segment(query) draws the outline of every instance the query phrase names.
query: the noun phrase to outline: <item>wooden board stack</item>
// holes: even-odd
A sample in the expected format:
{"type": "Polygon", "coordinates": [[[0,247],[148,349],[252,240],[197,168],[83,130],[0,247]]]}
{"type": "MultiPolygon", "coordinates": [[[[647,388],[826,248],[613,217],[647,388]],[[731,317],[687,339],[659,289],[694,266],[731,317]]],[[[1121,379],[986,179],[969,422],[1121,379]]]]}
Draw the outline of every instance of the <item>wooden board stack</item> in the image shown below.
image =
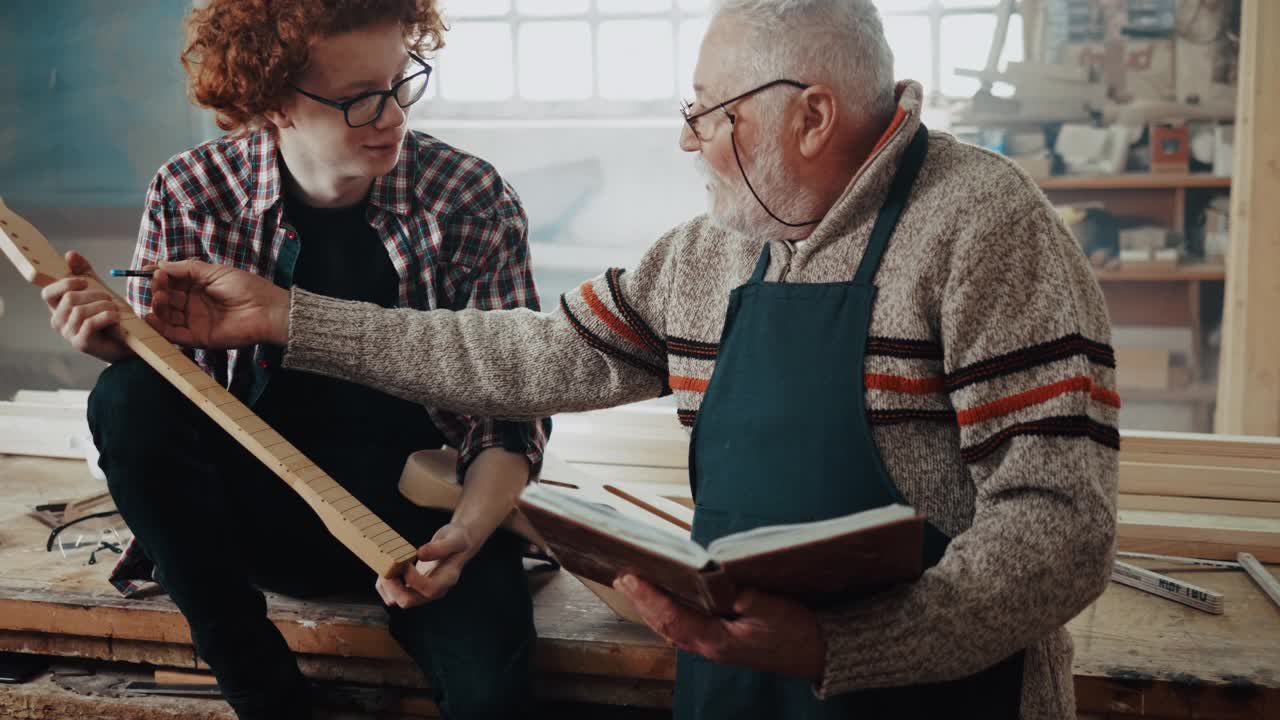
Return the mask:
{"type": "Polygon", "coordinates": [[[1234,561],[1238,552],[1250,552],[1262,562],[1280,563],[1280,439],[1240,436],[1123,431],[1121,445],[1118,545],[1123,550],[1234,561]]]}
{"type": "Polygon", "coordinates": [[[0,401],[0,453],[81,459],[86,457],[85,443],[91,443],[89,428],[86,419],[87,392],[66,390],[54,391],[39,391],[21,390],[9,401],[0,401]]]}
{"type": "MultiPolygon", "coordinates": [[[[116,330],[121,340],[296,491],[322,519],[330,532],[379,575],[394,576],[417,557],[415,549],[308,458],[187,357],[179,348],[158,334],[121,299],[113,294],[122,319],[116,330]]],[[[30,283],[42,288],[69,274],[64,261],[41,233],[0,202],[0,249],[30,283]]],[[[90,283],[107,292],[112,292],[96,278],[88,278],[90,283]]]]}
{"type": "MultiPolygon", "coordinates": [[[[1120,550],[1234,561],[1238,552],[1250,552],[1263,562],[1280,563],[1280,439],[1270,438],[1122,430],[1121,434],[1118,543],[1120,550]]],[[[667,497],[681,503],[688,494],[688,436],[676,425],[671,408],[648,404],[626,408],[560,416],[550,446],[566,460],[606,480],[650,483],[653,488],[670,487],[667,497]]]]}

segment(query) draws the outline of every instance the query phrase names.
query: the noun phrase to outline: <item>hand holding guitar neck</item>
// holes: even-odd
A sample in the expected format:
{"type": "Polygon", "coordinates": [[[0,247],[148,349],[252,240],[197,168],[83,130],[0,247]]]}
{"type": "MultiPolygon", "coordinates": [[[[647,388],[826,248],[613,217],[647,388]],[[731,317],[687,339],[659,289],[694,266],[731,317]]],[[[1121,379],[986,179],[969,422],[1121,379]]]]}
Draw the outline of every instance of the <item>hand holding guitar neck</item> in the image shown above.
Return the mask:
{"type": "Polygon", "coordinates": [[[76,333],[106,333],[148,364],[292,488],[315,511],[332,534],[381,577],[398,577],[417,557],[416,549],[169,341],[152,324],[168,327],[188,345],[198,340],[250,345],[257,339],[274,339],[265,330],[264,309],[271,306],[278,316],[281,306],[287,323],[288,293],[251,274],[202,263],[165,263],[166,270],[157,269],[153,281],[159,279],[169,323],[153,318],[150,325],[134,314],[129,305],[103,285],[79,256],[60,257],[40,231],[0,202],[0,250],[30,284],[45,288],[69,281],[58,300],[60,306],[66,294],[93,290],[94,296],[82,296],[94,310],[84,310],[76,333]],[[84,329],[85,322],[108,312],[108,307],[93,305],[105,299],[114,304],[115,320],[108,316],[84,329]],[[204,335],[191,334],[190,319],[195,318],[204,335]],[[188,284],[177,290],[166,274],[188,284]],[[195,303],[187,302],[191,294],[197,298],[195,303]]]}
{"type": "Polygon", "coordinates": [[[132,355],[132,351],[119,337],[116,330],[121,318],[118,300],[113,294],[95,285],[91,280],[99,282],[89,262],[77,252],[71,251],[65,254],[66,265],[71,275],[54,281],[43,288],[41,294],[51,312],[51,326],[77,350],[109,363],[116,362],[132,355]]]}

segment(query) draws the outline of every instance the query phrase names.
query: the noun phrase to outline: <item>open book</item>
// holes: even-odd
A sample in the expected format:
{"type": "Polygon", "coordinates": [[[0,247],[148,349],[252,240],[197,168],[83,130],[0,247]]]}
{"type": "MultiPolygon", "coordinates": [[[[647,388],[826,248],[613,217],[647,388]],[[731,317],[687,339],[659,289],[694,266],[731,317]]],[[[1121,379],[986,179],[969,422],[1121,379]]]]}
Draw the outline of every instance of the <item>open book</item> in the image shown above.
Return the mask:
{"type": "Polygon", "coordinates": [[[710,614],[729,616],[738,591],[747,588],[789,596],[814,604],[873,592],[891,585],[916,579],[922,571],[923,518],[905,505],[890,505],[824,521],[762,527],[725,536],[703,548],[674,526],[668,531],[625,515],[613,507],[583,499],[550,486],[534,484],[522,492],[518,506],[568,571],[609,587],[621,574],[633,573],[710,614]]]}

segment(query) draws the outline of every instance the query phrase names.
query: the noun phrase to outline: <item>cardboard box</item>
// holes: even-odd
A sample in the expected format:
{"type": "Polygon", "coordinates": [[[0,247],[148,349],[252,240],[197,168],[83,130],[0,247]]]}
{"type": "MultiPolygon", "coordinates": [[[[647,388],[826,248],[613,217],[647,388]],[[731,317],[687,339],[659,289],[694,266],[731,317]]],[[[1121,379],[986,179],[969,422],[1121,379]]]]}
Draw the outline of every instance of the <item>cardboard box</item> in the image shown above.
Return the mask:
{"type": "Polygon", "coordinates": [[[1121,392],[1125,389],[1168,389],[1171,385],[1171,367],[1169,350],[1161,348],[1141,347],[1124,347],[1118,346],[1114,349],[1116,361],[1116,377],[1117,387],[1121,392]]]}
{"type": "Polygon", "coordinates": [[[1185,125],[1152,123],[1149,132],[1150,170],[1154,173],[1189,173],[1190,163],[1190,137],[1189,128],[1185,125]]]}

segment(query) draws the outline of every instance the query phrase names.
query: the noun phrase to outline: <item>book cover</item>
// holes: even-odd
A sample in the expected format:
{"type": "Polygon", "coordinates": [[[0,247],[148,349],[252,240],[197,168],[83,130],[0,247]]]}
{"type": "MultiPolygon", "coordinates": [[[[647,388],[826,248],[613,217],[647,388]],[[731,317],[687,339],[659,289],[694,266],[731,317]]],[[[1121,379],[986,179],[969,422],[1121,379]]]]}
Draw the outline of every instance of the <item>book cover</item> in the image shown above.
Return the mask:
{"type": "Polygon", "coordinates": [[[605,504],[584,501],[546,487],[530,486],[520,498],[519,507],[567,570],[607,587],[622,574],[634,574],[709,614],[729,616],[735,596],[744,588],[794,597],[815,606],[872,592],[917,578],[922,571],[923,518],[906,506],[894,505],[823,521],[761,528],[724,537],[704,549],[674,527],[669,532],[627,517],[605,504]]]}

